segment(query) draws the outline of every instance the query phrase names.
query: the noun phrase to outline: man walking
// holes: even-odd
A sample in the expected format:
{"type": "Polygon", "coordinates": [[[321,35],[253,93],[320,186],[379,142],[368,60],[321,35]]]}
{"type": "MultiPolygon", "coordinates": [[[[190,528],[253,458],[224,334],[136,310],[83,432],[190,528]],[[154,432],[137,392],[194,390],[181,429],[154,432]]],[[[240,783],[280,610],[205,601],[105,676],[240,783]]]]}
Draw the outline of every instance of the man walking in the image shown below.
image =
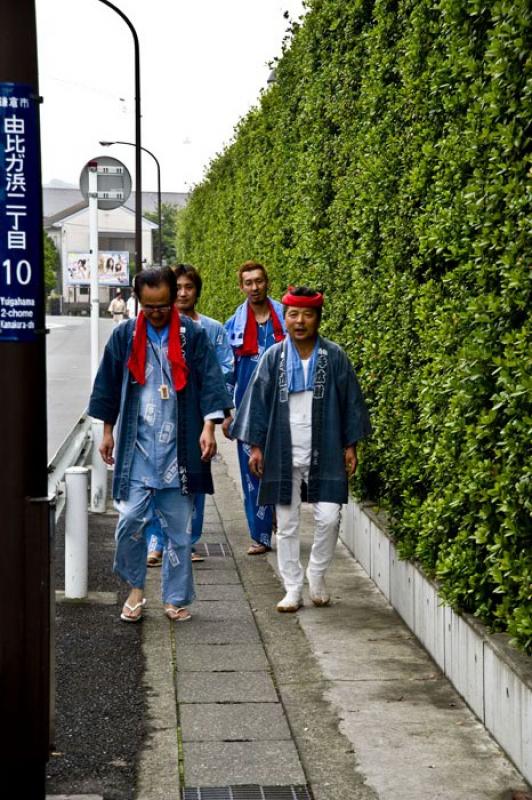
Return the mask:
{"type": "MultiPolygon", "coordinates": [[[[246,301],[239,306],[233,316],[226,322],[225,327],[234,353],[235,361],[234,374],[235,378],[234,397],[235,404],[238,408],[262,354],[274,344],[283,340],[285,331],[281,304],[268,297],[268,276],[264,266],[254,261],[247,261],[238,269],[240,290],[246,295],[246,301]]],[[[259,501],[258,493],[259,487],[258,476],[249,469],[249,446],[244,442],[238,441],[238,452],[246,516],[252,542],[248,550],[248,555],[257,555],[265,553],[271,549],[273,510],[270,506],[259,501]]],[[[223,425],[223,431],[227,436],[231,419],[226,419],[223,425]]]]}
{"type": "Polygon", "coordinates": [[[113,495],[119,515],[116,536],[114,570],[131,588],[121,614],[124,622],[137,622],[142,618],[146,569],[145,526],[156,516],[168,540],[163,559],[162,596],[166,614],[171,620],[184,621],[191,617],[187,607],[194,598],[189,528],[192,511],[192,498],[195,493],[213,493],[209,461],[215,453],[214,423],[223,418],[223,410],[232,406],[224,379],[204,330],[179,313],[174,305],[177,292],[176,279],[170,268],[144,270],[135,276],[134,288],[141,307],[138,317],[116,327],[106,347],[94,384],[88,410],[89,415],[104,421],[104,434],[99,453],[107,464],[114,464],[113,495]],[[113,455],[115,443],[113,430],[118,418],[116,461],[113,455]]]}
{"type": "Polygon", "coordinates": [[[112,316],[115,325],[123,321],[126,315],[126,304],[124,300],[120,288],[116,292],[115,296],[108,307],[108,311],[112,316]]]}
{"type": "MultiPolygon", "coordinates": [[[[228,341],[226,332],[221,323],[196,311],[196,304],[201,295],[202,285],[202,278],[194,266],[186,264],[179,264],[174,269],[177,285],[177,294],[176,305],[180,314],[188,317],[204,329],[214,349],[218,363],[227,383],[232,387],[233,373],[233,353],[228,341]]],[[[191,535],[192,562],[204,561],[203,557],[195,551],[195,546],[202,535],[204,516],[205,494],[194,494],[191,535]]],[[[164,541],[160,524],[156,521],[149,526],[147,533],[148,541],[148,549],[147,566],[161,566],[164,541]]]]}
{"type": "Polygon", "coordinates": [[[317,606],[327,605],[330,600],[324,577],[333,556],[338,534],[341,506],[348,498],[348,478],[355,474],[357,464],[356,443],[371,432],[367,410],[353,369],[344,351],[335,343],[318,335],[323,303],[323,295],[306,287],[289,288],[283,300],[288,335],[285,341],[273,347],[263,356],[237,412],[231,431],[232,435],[250,446],[249,468],[260,481],[260,503],[275,504],[277,519],[277,551],[279,570],[287,594],[276,606],[279,612],[295,612],[302,604],[304,573],[300,558],[299,525],[302,485],[306,486],[307,500],[313,504],[315,528],[314,540],[306,573],[311,600],[317,606]]]}

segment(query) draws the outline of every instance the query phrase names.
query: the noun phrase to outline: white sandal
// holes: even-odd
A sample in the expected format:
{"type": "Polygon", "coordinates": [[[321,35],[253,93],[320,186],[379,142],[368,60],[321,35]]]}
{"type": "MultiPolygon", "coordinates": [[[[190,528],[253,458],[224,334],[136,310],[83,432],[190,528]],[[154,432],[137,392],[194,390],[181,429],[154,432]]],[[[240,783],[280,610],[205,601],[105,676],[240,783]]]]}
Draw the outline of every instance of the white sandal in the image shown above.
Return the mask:
{"type": "Polygon", "coordinates": [[[165,614],[171,621],[180,622],[188,621],[193,617],[186,607],[175,607],[171,605],[165,608],[165,614]]]}
{"type": "MultiPolygon", "coordinates": [[[[120,616],[121,620],[125,622],[134,623],[138,622],[142,620],[142,612],[138,615],[134,617],[133,616],[124,614],[123,610],[120,616]]],[[[127,609],[133,613],[139,609],[139,608],[143,609],[146,605],[146,598],[142,598],[144,599],[133,606],[126,602],[123,608],[127,609]]]]}

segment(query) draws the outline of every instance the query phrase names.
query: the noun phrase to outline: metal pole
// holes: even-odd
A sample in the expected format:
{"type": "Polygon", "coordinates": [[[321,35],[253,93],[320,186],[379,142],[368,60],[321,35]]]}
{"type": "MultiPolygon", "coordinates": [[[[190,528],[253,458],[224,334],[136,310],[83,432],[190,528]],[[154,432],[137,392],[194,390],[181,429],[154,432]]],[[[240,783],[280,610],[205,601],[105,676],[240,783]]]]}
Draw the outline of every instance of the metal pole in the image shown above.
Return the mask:
{"type": "Polygon", "coordinates": [[[158,251],[158,262],[161,267],[163,265],[162,234],[162,213],[161,190],[161,180],[160,165],[158,160],[150,153],[156,161],[157,169],[157,182],[158,204],[158,220],[159,224],[158,241],[159,246],[158,251]]]}
{"type": "MultiPolygon", "coordinates": [[[[3,387],[0,393],[0,416],[2,451],[0,466],[0,505],[2,516],[2,557],[0,561],[0,608],[9,610],[9,623],[0,625],[0,702],[3,735],[0,753],[0,772],[9,782],[8,794],[39,799],[45,797],[45,771],[49,747],[50,601],[50,546],[51,528],[47,495],[47,453],[45,320],[42,239],[42,216],[36,21],[34,0],[0,0],[0,89],[4,92],[6,84],[14,84],[13,96],[24,96],[24,108],[8,110],[12,126],[24,117],[28,124],[25,130],[17,129],[24,139],[20,174],[24,176],[24,190],[18,189],[19,198],[7,199],[7,152],[0,146],[0,173],[2,180],[0,195],[0,251],[5,252],[8,230],[17,231],[17,250],[1,257],[0,286],[2,297],[15,287],[22,297],[32,297],[32,332],[2,327],[0,338],[0,373],[3,377],[3,387]],[[19,216],[16,226],[6,207],[9,202],[26,208],[26,216],[19,216]]],[[[5,113],[0,132],[4,141],[8,136],[5,113]]]]}
{"type": "Polygon", "coordinates": [[[98,233],[97,162],[89,162],[88,168],[89,174],[89,237],[90,259],[90,320],[91,342],[91,382],[94,383],[99,363],[99,292],[98,269],[98,233]]]}
{"type": "Polygon", "coordinates": [[[88,471],[86,467],[70,467],[65,472],[66,507],[65,514],[65,599],[79,599],[86,598],[88,593],[88,510],[87,505],[88,471]]]}
{"type": "Polygon", "coordinates": [[[135,157],[135,271],[139,273],[142,269],[142,187],[141,164],[141,97],[140,74],[140,52],[138,36],[133,25],[127,16],[115,5],[107,0],[98,0],[116,12],[127,24],[132,34],[134,42],[135,95],[135,146],[136,150],[135,157]]]}

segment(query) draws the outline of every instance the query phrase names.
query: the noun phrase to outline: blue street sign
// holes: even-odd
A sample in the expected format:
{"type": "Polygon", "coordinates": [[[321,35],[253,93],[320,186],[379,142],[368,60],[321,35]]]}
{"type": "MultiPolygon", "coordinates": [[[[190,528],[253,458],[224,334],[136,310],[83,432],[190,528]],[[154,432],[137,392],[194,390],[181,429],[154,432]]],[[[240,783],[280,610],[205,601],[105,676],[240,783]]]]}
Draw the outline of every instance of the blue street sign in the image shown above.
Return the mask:
{"type": "Polygon", "coordinates": [[[40,177],[39,138],[37,100],[31,87],[24,84],[0,82],[0,341],[31,341],[37,339],[38,322],[43,319],[44,292],[43,287],[41,186],[40,177]]]}

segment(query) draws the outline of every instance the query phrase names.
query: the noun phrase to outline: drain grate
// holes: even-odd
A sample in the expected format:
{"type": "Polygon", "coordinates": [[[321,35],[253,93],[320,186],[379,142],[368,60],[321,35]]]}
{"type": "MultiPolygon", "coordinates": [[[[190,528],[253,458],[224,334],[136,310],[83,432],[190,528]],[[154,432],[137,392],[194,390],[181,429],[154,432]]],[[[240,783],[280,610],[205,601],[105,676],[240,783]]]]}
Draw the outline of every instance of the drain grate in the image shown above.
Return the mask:
{"type": "Polygon", "coordinates": [[[307,787],[294,785],[284,786],[239,785],[235,786],[209,787],[191,787],[182,789],[182,800],[312,800],[311,796],[307,787]]]}
{"type": "Polygon", "coordinates": [[[198,554],[208,557],[231,557],[231,550],[227,544],[219,543],[208,543],[200,542],[195,545],[195,549],[198,554]]]}

